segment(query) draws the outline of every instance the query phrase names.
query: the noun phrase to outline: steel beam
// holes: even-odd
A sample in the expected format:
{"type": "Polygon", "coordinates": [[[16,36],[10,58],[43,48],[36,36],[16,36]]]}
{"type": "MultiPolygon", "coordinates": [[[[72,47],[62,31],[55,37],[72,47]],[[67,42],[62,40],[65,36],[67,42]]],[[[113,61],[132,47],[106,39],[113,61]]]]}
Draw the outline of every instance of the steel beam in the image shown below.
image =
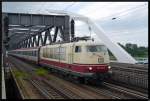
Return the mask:
{"type": "Polygon", "coordinates": [[[56,40],[58,32],[58,27],[56,27],[55,30],[53,40],[53,42],[56,42],[56,40]]]}
{"type": "Polygon", "coordinates": [[[52,42],[51,29],[49,29],[48,32],[48,36],[49,44],[53,43],[52,42]]]}
{"type": "Polygon", "coordinates": [[[75,36],[74,25],[75,23],[73,19],[71,21],[71,40],[73,40],[75,36]]]}
{"type": "Polygon", "coordinates": [[[30,47],[39,46],[41,42],[41,45],[46,45],[46,43],[49,39],[49,44],[56,42],[57,37],[58,33],[58,30],[60,30],[63,42],[64,41],[70,41],[70,33],[69,29],[70,25],[69,19],[70,19],[68,15],[50,15],[34,14],[16,13],[3,13],[3,15],[6,21],[4,22],[8,25],[5,28],[8,33],[9,30],[9,36],[11,40],[10,40],[9,44],[11,44],[11,47],[14,47],[14,45],[18,45],[15,47],[19,48],[24,47],[30,47]],[[52,39],[51,30],[53,28],[55,28],[54,36],[52,39]],[[42,35],[42,31],[43,32],[46,31],[43,40],[41,33],[42,35]],[[32,36],[31,33],[34,33],[32,36]],[[39,36],[38,37],[38,38],[35,37],[39,36]],[[13,43],[10,43],[11,42],[13,43]]]}
{"type": "Polygon", "coordinates": [[[17,13],[2,13],[4,14],[8,17],[9,21],[9,24],[14,25],[50,25],[59,26],[63,25],[67,26],[68,25],[63,22],[65,21],[67,24],[67,21],[69,17],[68,15],[63,16],[61,15],[47,15],[37,14],[33,14],[17,13]]]}

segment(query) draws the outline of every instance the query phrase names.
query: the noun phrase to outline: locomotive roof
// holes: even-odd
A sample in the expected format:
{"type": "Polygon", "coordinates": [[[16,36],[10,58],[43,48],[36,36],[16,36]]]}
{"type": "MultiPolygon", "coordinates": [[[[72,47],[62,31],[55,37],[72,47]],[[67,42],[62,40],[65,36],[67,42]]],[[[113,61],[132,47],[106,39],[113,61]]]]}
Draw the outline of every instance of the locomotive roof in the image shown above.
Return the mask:
{"type": "MultiPolygon", "coordinates": [[[[53,44],[55,46],[62,44],[60,45],[73,45],[71,44],[80,45],[105,45],[101,42],[89,40],[87,41],[83,41],[73,42],[67,43],[53,44]]],[[[17,50],[21,51],[22,50],[36,50],[40,47],[35,47],[33,48],[26,48],[16,49],[15,52],[17,50]]],[[[50,46],[52,45],[47,45],[45,46],[41,46],[44,47],[50,46]]],[[[11,50],[13,51],[15,50],[11,50]]]]}
{"type": "Polygon", "coordinates": [[[87,41],[79,41],[74,43],[77,45],[82,45],[80,44],[85,45],[105,45],[103,43],[96,41],[89,40],[87,41]]]}
{"type": "MultiPolygon", "coordinates": [[[[61,44],[62,45],[73,45],[71,44],[80,45],[105,45],[101,42],[95,41],[87,40],[89,41],[82,41],[74,42],[66,43],[52,44],[52,45],[56,46],[61,44]]],[[[45,45],[47,46],[43,46],[43,47],[52,46],[50,45],[45,45]]]]}

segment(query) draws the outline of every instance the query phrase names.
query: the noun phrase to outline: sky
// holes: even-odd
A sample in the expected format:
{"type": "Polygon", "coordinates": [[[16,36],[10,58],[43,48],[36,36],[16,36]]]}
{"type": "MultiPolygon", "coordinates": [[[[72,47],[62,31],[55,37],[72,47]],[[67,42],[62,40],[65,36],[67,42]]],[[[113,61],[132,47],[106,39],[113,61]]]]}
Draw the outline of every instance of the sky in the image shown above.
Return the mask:
{"type": "MultiPolygon", "coordinates": [[[[118,42],[122,44],[131,43],[136,44],[139,46],[148,46],[148,2],[2,2],[2,12],[13,12],[18,13],[16,12],[25,13],[38,13],[43,14],[41,13],[48,14],[50,9],[51,10],[61,10],[83,15],[89,18],[93,21],[98,25],[102,27],[109,39],[116,43],[118,42]],[[116,18],[113,21],[112,18],[116,18]]],[[[97,38],[93,31],[89,31],[87,25],[78,23],[79,22],[75,22],[76,24],[75,28],[76,30],[76,36],[81,36],[90,35],[95,38],[97,38]]]]}

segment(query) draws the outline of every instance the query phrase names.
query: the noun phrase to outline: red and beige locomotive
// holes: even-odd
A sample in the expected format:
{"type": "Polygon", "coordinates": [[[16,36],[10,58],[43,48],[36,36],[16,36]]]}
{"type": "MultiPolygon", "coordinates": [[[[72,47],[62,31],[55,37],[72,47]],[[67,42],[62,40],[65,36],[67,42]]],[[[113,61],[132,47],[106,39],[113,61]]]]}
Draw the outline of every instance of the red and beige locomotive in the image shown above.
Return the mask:
{"type": "Polygon", "coordinates": [[[68,77],[74,77],[81,81],[82,82],[101,82],[109,77],[109,72],[110,68],[109,63],[109,56],[108,51],[105,45],[104,44],[89,40],[87,41],[82,41],[66,43],[53,44],[39,47],[33,48],[25,48],[13,50],[8,52],[8,54],[34,62],[41,65],[41,66],[45,66],[50,69],[52,70],[56,70],[64,75],[68,77]]]}

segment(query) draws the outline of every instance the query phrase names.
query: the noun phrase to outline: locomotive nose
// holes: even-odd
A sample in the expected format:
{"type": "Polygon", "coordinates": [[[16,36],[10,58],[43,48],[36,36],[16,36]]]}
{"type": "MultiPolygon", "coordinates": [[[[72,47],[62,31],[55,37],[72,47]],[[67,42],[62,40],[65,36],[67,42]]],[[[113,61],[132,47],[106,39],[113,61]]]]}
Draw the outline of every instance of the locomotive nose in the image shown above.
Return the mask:
{"type": "Polygon", "coordinates": [[[108,67],[109,66],[99,65],[97,66],[91,66],[87,68],[89,72],[101,72],[102,73],[103,72],[107,72],[109,70],[108,67]]]}

